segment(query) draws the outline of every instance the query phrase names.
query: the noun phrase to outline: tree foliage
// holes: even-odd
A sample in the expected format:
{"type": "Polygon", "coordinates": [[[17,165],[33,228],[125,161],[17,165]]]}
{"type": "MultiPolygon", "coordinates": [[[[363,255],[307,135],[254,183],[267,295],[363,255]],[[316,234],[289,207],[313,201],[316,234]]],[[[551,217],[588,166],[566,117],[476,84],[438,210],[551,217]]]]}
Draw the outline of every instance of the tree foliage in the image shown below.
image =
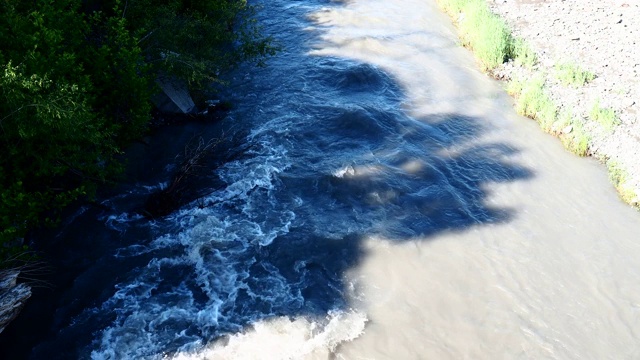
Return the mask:
{"type": "Polygon", "coordinates": [[[275,51],[270,42],[259,35],[259,30],[251,16],[253,8],[248,7],[245,0],[204,1],[174,0],[139,0],[129,2],[126,11],[122,14],[129,20],[130,27],[138,38],[146,60],[152,66],[154,71],[166,73],[186,80],[195,86],[218,80],[218,74],[241,62],[254,59],[259,60],[275,51]]]}
{"type": "Polygon", "coordinates": [[[159,1],[143,0],[50,0],[16,1],[0,0],[0,164],[0,262],[22,247],[22,240],[28,229],[44,224],[54,224],[59,210],[81,197],[91,196],[98,185],[111,180],[121,167],[114,159],[127,143],[143,134],[150,119],[150,101],[156,78],[162,75],[178,77],[197,87],[218,79],[218,74],[243,61],[260,60],[274,51],[268,38],[261,37],[256,26],[249,16],[251,9],[243,0],[163,0],[159,1]]]}

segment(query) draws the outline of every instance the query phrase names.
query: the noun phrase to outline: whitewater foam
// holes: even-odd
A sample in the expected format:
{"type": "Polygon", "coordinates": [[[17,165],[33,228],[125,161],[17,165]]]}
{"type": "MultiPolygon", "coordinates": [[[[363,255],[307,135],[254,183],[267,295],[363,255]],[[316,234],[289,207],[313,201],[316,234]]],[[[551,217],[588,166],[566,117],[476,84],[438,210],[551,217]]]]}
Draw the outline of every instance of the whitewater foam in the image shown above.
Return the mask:
{"type": "MultiPolygon", "coordinates": [[[[216,205],[203,207],[194,202],[161,221],[174,225],[169,228],[155,227],[159,234],[147,244],[135,244],[116,250],[115,257],[148,260],[117,285],[115,294],[101,305],[101,312],[116,314],[116,318],[101,334],[95,342],[91,354],[92,359],[135,358],[154,358],[167,351],[189,351],[202,347],[202,343],[226,333],[234,333],[251,323],[283,313],[283,309],[300,307],[305,303],[299,289],[293,287],[280,271],[267,260],[256,260],[260,248],[269,246],[278,237],[287,234],[297,215],[274,198],[273,190],[279,186],[278,174],[290,166],[285,147],[272,145],[271,135],[275,125],[267,123],[250,135],[246,142],[254,144],[243,158],[225,164],[217,170],[218,177],[227,184],[226,188],[214,192],[199,202],[216,205]],[[254,303],[254,307],[239,306],[239,301],[254,303]]],[[[107,226],[117,231],[125,231],[134,217],[124,213],[105,219],[107,226]]]]}
{"type": "Polygon", "coordinates": [[[354,340],[364,332],[367,319],[365,314],[355,311],[332,311],[323,319],[316,320],[305,317],[299,317],[291,318],[283,316],[261,321],[254,324],[247,331],[226,337],[217,341],[203,349],[192,353],[179,353],[170,358],[174,360],[193,360],[197,359],[220,360],[275,360],[298,359],[302,360],[325,359],[336,350],[340,344],[354,340]]]}

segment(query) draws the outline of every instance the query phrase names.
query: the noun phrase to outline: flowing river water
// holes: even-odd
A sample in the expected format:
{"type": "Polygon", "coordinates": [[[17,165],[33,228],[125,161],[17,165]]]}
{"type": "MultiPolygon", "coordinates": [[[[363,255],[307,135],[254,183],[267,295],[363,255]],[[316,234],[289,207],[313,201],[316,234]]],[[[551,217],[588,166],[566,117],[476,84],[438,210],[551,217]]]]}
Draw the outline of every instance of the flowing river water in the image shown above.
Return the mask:
{"type": "Polygon", "coordinates": [[[566,153],[558,140],[542,133],[532,121],[517,116],[500,85],[479,72],[471,55],[459,46],[449,20],[429,0],[264,0],[259,15],[267,33],[272,34],[284,49],[263,68],[241,68],[233,74],[226,94],[238,104],[220,124],[166,129],[132,166],[130,186],[102,203],[111,210],[81,209],[57,235],[59,267],[71,273],[56,290],[35,298],[4,337],[1,349],[7,358],[58,359],[454,359],[541,358],[564,359],[627,359],[640,358],[640,216],[618,200],[601,165],[566,153]],[[203,137],[236,136],[251,147],[244,155],[211,171],[208,195],[165,218],[149,222],[134,212],[151,191],[167,184],[172,156],[195,131],[203,137]]]}

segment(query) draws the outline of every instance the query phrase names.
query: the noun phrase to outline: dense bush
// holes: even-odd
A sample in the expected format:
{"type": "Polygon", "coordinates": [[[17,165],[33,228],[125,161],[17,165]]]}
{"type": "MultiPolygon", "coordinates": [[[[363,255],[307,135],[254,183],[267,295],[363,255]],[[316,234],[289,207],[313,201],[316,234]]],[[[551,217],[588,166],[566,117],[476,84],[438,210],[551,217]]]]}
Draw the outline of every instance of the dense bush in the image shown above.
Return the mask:
{"type": "Polygon", "coordinates": [[[154,90],[155,79],[158,75],[180,77],[196,87],[218,79],[218,74],[242,61],[259,60],[274,51],[268,39],[260,36],[254,22],[248,17],[250,9],[243,0],[211,0],[199,1],[177,0],[154,1],[146,0],[84,0],[1,1],[0,4],[0,139],[0,262],[22,248],[22,239],[30,228],[44,224],[55,224],[58,211],[75,200],[92,195],[98,185],[112,180],[121,168],[114,159],[124,145],[144,132],[149,121],[151,95],[154,90]]]}
{"type": "Polygon", "coordinates": [[[251,17],[253,9],[247,6],[245,0],[201,1],[175,0],[139,0],[134,2],[130,1],[126,11],[126,17],[129,21],[130,28],[140,40],[140,44],[146,60],[152,67],[155,73],[164,73],[177,76],[196,86],[219,80],[216,75],[245,60],[261,60],[266,55],[272,54],[274,50],[269,41],[261,37],[255,22],[251,17]]]}

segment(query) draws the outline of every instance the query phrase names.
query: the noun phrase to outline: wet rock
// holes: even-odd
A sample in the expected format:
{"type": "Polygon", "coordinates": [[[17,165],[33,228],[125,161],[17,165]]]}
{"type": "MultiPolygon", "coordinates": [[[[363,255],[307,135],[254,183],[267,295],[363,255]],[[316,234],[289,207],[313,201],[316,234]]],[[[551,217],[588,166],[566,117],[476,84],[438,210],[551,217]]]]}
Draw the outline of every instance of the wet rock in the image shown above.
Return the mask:
{"type": "Polygon", "coordinates": [[[168,114],[192,114],[196,113],[197,109],[185,82],[170,77],[160,76],[156,81],[161,91],[160,93],[153,96],[152,101],[159,111],[168,114]]]}
{"type": "Polygon", "coordinates": [[[151,194],[148,198],[144,205],[144,210],[143,214],[150,218],[155,218],[165,216],[176,210],[182,204],[178,193],[168,190],[162,190],[162,191],[151,194]]]}

